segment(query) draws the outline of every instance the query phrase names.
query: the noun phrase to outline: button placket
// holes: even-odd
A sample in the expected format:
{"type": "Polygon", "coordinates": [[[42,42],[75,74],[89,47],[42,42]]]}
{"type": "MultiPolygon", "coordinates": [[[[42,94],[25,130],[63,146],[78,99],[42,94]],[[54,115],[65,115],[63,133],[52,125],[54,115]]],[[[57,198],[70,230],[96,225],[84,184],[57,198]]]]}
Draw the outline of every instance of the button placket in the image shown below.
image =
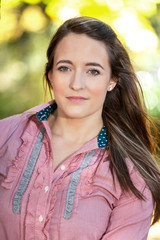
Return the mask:
{"type": "Polygon", "coordinates": [[[47,202],[49,195],[50,191],[49,191],[51,187],[52,178],[52,174],[53,174],[51,167],[50,169],[50,164],[48,163],[46,167],[46,169],[43,169],[46,173],[43,179],[43,183],[42,190],[40,193],[38,203],[37,201],[37,206],[36,217],[38,221],[36,223],[36,229],[38,229],[44,226],[45,223],[48,210],[47,209],[48,207],[47,202]]]}

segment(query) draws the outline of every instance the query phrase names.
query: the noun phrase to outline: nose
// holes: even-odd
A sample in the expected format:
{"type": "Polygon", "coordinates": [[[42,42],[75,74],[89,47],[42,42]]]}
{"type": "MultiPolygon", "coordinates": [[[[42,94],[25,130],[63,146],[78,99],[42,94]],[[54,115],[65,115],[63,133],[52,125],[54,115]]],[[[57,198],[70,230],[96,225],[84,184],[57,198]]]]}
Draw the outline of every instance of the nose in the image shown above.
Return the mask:
{"type": "Polygon", "coordinates": [[[71,77],[70,82],[70,88],[77,91],[78,90],[83,89],[85,87],[84,74],[80,71],[75,71],[71,77]]]}

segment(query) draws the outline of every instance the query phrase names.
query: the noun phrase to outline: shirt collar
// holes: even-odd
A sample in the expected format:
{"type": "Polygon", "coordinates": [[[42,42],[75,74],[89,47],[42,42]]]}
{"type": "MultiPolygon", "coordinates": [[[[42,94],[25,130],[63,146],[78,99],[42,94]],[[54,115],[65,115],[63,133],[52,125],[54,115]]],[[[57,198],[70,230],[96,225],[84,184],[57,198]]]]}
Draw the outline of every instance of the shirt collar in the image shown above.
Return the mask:
{"type": "MultiPolygon", "coordinates": [[[[36,116],[39,121],[47,121],[50,115],[55,109],[55,107],[56,107],[54,103],[51,105],[50,105],[43,109],[38,112],[36,116]]],[[[107,142],[107,133],[105,125],[101,130],[101,131],[98,136],[97,139],[98,146],[100,149],[105,148],[106,148],[108,140],[107,142]]]]}
{"type": "Polygon", "coordinates": [[[50,115],[54,110],[55,108],[53,103],[52,105],[50,105],[43,109],[38,112],[37,115],[36,115],[39,121],[47,121],[50,115]]]}

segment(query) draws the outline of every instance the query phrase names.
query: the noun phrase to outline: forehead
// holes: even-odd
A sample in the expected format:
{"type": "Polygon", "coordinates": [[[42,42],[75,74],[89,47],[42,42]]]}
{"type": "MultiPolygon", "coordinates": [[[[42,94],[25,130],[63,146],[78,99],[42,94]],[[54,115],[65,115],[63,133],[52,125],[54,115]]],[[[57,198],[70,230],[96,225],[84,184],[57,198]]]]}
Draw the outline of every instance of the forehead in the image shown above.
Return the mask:
{"type": "Polygon", "coordinates": [[[94,59],[92,60],[101,59],[105,61],[108,61],[108,57],[107,48],[104,42],[97,40],[93,39],[85,34],[81,34],[69,33],[68,35],[63,38],[62,39],[58,44],[55,50],[55,58],[60,57],[71,57],[73,58],[80,57],[87,60],[87,59],[91,60],[90,58],[94,59]]]}

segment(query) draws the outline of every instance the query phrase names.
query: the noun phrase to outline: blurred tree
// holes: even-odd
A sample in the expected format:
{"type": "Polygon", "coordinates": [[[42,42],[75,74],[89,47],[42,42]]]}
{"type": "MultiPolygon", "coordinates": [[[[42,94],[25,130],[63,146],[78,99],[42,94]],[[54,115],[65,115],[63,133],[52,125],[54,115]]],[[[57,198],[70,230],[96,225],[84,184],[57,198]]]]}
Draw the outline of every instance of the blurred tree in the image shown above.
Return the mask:
{"type": "Polygon", "coordinates": [[[160,22],[160,0],[140,0],[136,1],[132,0],[75,0],[3,0],[1,8],[0,35],[0,53],[1,51],[0,61],[0,119],[23,111],[44,101],[43,82],[43,77],[44,67],[46,60],[46,50],[51,37],[59,25],[68,18],[82,15],[95,17],[110,24],[115,30],[121,40],[128,50],[138,75],[143,87],[147,105],[152,115],[160,117],[160,89],[159,85],[160,81],[160,40],[160,32],[159,28],[160,22]]]}
{"type": "Polygon", "coordinates": [[[22,112],[33,106],[44,102],[43,79],[44,66],[46,61],[46,50],[51,37],[62,22],[69,18],[76,16],[89,16],[98,18],[112,26],[127,49],[129,53],[143,88],[148,108],[152,115],[160,118],[160,26],[160,0],[76,0],[3,0],[0,3],[1,10],[0,31],[0,119],[14,114],[22,112]]]}

